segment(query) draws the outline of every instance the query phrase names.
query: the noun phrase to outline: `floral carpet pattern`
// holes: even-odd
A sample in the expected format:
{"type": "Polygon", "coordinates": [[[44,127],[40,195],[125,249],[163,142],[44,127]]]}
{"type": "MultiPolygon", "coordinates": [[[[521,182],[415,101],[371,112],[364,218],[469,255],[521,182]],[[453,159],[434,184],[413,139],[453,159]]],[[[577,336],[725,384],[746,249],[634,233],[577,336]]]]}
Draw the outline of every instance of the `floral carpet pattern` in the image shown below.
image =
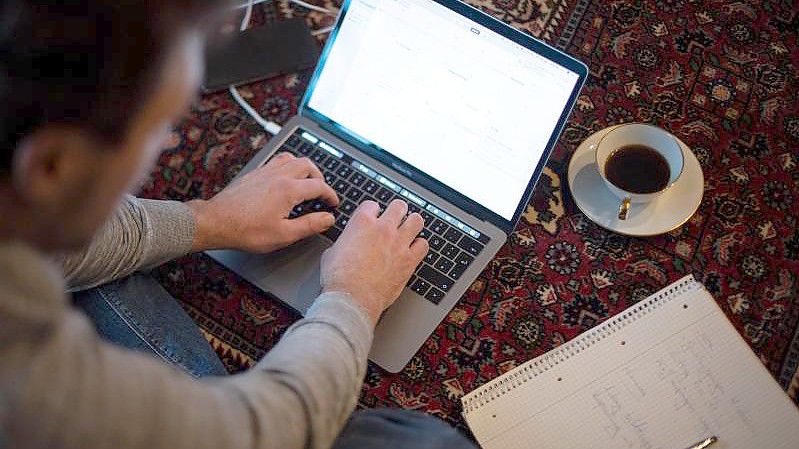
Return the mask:
{"type": "MultiPolygon", "coordinates": [[[[559,345],[686,274],[693,273],[706,287],[776,380],[796,402],[799,392],[799,79],[799,4],[786,0],[739,2],[727,1],[659,0],[592,2],[584,0],[470,0],[473,5],[587,62],[591,75],[524,216],[507,243],[401,374],[390,374],[371,364],[359,404],[365,407],[384,406],[423,410],[463,428],[458,399],[466,392],[516,366],[559,345]],[[681,228],[657,238],[630,238],[610,233],[587,220],[575,206],[565,180],[570,156],[584,137],[609,125],[633,121],[651,122],[671,131],[694,149],[705,173],[705,196],[697,214],[681,228]]],[[[196,320],[231,372],[245,369],[268,350],[298,315],[203,255],[192,255],[159,268],[157,276],[196,320]]],[[[177,128],[142,196],[185,200],[211,196],[225,185],[270,137],[225,93],[203,96],[177,128]]],[[[281,123],[292,117],[311,74],[310,70],[242,87],[241,92],[266,118],[281,123]]],[[[314,30],[331,25],[334,19],[285,2],[269,2],[255,7],[254,24],[303,15],[314,30]]],[[[317,0],[317,4],[332,8],[338,5],[317,0]]]]}

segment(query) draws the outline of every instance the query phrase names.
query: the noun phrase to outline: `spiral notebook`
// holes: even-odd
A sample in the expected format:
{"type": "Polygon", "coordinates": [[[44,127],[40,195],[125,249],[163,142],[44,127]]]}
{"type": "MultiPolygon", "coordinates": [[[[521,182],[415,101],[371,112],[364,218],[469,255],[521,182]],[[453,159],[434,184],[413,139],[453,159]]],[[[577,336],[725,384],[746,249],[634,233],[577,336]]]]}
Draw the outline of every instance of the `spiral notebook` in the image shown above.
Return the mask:
{"type": "Polygon", "coordinates": [[[799,449],[799,411],[777,384],[701,284],[687,276],[569,342],[504,374],[463,397],[463,416],[483,449],[622,449],[627,448],[684,449],[711,436],[719,437],[711,449],[742,448],[799,449]]]}

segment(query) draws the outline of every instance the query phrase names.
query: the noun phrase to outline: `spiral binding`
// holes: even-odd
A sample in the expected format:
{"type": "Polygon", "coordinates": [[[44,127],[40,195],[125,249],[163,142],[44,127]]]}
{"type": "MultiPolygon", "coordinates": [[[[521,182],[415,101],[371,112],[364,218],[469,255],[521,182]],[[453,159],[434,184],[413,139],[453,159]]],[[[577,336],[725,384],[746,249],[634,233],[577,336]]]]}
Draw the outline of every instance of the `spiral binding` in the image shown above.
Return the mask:
{"type": "Polygon", "coordinates": [[[690,275],[668,286],[630,308],[618,314],[596,327],[585,332],[576,338],[553,350],[533,359],[484,385],[474,392],[463,399],[463,413],[468,414],[477,410],[487,404],[573,357],[595,344],[614,334],[626,326],[649,314],[677,296],[687,292],[701,285],[690,275]]]}

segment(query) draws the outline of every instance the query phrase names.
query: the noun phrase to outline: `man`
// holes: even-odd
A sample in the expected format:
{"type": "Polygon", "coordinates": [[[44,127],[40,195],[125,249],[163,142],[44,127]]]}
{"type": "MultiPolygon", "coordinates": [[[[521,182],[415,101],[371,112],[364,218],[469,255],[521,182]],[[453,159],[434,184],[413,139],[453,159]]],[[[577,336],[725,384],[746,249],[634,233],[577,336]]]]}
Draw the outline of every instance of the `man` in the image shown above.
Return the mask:
{"type": "MultiPolygon", "coordinates": [[[[177,202],[143,201],[125,195],[149,170],[170,127],[192,100],[201,75],[203,34],[193,25],[204,22],[214,0],[174,0],[166,2],[106,0],[63,1],[5,0],[0,7],[0,144],[2,148],[0,172],[0,448],[309,448],[473,447],[461,435],[431,418],[399,411],[357,412],[348,424],[364,375],[373,328],[383,310],[393,302],[428,249],[426,241],[416,237],[423,225],[419,214],[407,214],[407,205],[397,200],[381,214],[373,201],[362,204],[341,237],[322,259],[322,293],[308,312],[255,368],[241,375],[198,379],[149,355],[112,345],[98,338],[90,321],[72,306],[65,291],[115,283],[80,295],[78,302],[98,318],[112,309],[116,322],[100,320],[97,325],[106,335],[115,335],[114,325],[124,324],[137,343],[198,375],[218,371],[218,365],[190,368],[197,353],[183,351],[183,340],[200,336],[197,330],[173,332],[150,322],[167,309],[152,296],[171,301],[148,276],[123,277],[186,253],[222,247],[261,252],[272,251],[323,230],[334,222],[327,212],[290,220],[286,218],[293,205],[317,197],[335,205],[339,200],[310,161],[283,155],[207,201],[177,202]]],[[[172,305],[166,322],[182,321],[172,305]]]]}

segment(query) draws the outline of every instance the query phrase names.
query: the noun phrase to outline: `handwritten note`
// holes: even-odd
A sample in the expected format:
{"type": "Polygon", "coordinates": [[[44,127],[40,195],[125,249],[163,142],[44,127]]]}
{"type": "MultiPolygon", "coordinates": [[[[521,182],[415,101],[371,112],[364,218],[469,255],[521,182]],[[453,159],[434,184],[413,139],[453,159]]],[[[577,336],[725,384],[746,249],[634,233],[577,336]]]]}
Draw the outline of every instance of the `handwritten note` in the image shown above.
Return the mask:
{"type": "Polygon", "coordinates": [[[713,449],[736,448],[799,448],[799,412],[767,372],[701,285],[693,283],[679,295],[662,297],[643,312],[622,322],[606,323],[596,332],[563,347],[559,354],[574,354],[569,356],[542,358],[530,362],[530,368],[521,367],[485,387],[496,398],[468,407],[464,415],[478,440],[485,449],[505,448],[682,449],[714,434],[720,439],[713,449]]]}
{"type": "Polygon", "coordinates": [[[748,410],[736,393],[726,388],[721,377],[713,372],[711,363],[719,354],[713,351],[713,339],[703,332],[699,332],[693,335],[680,337],[674,347],[664,353],[652,354],[632,366],[626,366],[619,374],[605,379],[590,390],[594,411],[608,441],[614,442],[615,448],[655,448],[659,430],[663,429],[670,433],[669,425],[679,425],[685,434],[696,440],[718,433],[723,433],[732,427],[738,427],[753,436],[757,433],[748,410]]]}

